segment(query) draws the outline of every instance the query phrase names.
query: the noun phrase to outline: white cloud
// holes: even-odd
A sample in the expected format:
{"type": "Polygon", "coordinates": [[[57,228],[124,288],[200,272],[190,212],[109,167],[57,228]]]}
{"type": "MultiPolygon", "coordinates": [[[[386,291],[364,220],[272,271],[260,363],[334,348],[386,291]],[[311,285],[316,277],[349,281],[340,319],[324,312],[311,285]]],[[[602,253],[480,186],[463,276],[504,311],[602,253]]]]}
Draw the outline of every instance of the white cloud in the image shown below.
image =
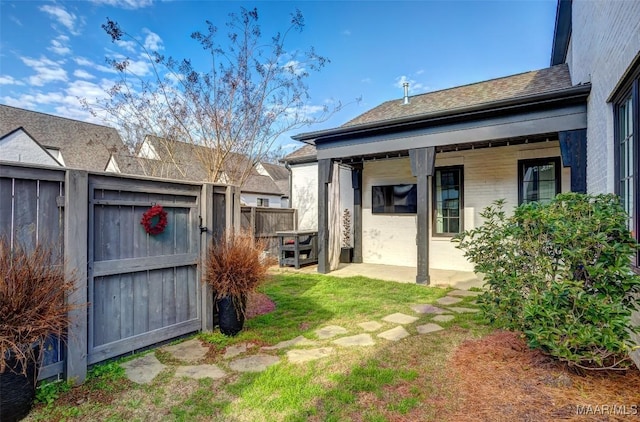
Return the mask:
{"type": "Polygon", "coordinates": [[[409,85],[409,93],[412,94],[423,93],[429,89],[429,87],[422,83],[418,82],[411,78],[404,75],[395,78],[395,82],[393,85],[398,88],[403,89],[403,84],[408,81],[409,85]]]}
{"type": "Polygon", "coordinates": [[[137,9],[147,7],[153,5],[153,0],[89,0],[92,2],[99,5],[105,5],[127,9],[137,9]]]}
{"type": "Polygon", "coordinates": [[[283,67],[290,71],[291,72],[297,75],[299,75],[305,72],[306,70],[302,64],[299,61],[293,60],[288,61],[283,67]]]}
{"type": "Polygon", "coordinates": [[[159,35],[147,29],[142,30],[147,34],[143,44],[145,48],[149,51],[158,51],[164,49],[162,40],[159,35]]]}
{"type": "Polygon", "coordinates": [[[83,66],[87,67],[106,73],[117,73],[114,69],[108,66],[98,64],[92,61],[80,56],[72,58],[79,66],[83,66]]]}
{"type": "Polygon", "coordinates": [[[343,29],[342,34],[346,36],[350,36],[352,34],[350,30],[346,29],[348,30],[344,30],[343,29]]]}
{"type": "Polygon", "coordinates": [[[86,71],[82,69],[76,69],[74,72],[74,76],[81,79],[95,79],[95,76],[86,71]]]}
{"type": "Polygon", "coordinates": [[[425,72],[424,69],[421,69],[415,72],[416,75],[420,75],[424,73],[425,72]]]}
{"type": "Polygon", "coordinates": [[[69,41],[69,36],[61,35],[51,41],[51,46],[47,49],[53,52],[60,55],[66,55],[71,53],[71,49],[65,44],[69,41]]]}
{"type": "Polygon", "coordinates": [[[37,73],[34,75],[29,77],[29,82],[33,85],[38,86],[42,86],[49,82],[60,81],[67,81],[67,73],[61,66],[63,62],[56,62],[42,56],[40,59],[35,59],[27,57],[21,57],[21,59],[25,65],[32,68],[37,73]]]}
{"type": "Polygon", "coordinates": [[[16,79],[9,75],[0,75],[0,85],[23,85],[25,84],[21,81],[16,79]]]}
{"type": "Polygon", "coordinates": [[[67,12],[65,9],[60,6],[56,5],[45,5],[40,7],[40,10],[48,14],[69,30],[73,35],[78,35],[79,33],[76,27],[78,18],[75,14],[67,12]]]}
{"type": "Polygon", "coordinates": [[[137,44],[133,41],[132,41],[119,40],[115,41],[115,44],[127,51],[131,52],[135,52],[137,44]]]}
{"type": "Polygon", "coordinates": [[[372,79],[368,77],[361,79],[362,84],[363,83],[370,84],[372,81],[372,79]]]}

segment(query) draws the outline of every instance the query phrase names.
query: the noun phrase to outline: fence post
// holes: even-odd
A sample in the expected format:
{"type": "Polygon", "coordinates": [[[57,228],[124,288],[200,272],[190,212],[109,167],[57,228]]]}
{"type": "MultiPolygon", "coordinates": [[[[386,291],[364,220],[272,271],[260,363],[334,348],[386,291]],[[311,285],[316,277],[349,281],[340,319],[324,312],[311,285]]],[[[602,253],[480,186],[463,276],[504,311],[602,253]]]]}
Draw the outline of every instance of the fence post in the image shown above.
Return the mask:
{"type": "Polygon", "coordinates": [[[253,207],[250,207],[250,225],[251,236],[254,238],[257,230],[256,223],[256,207],[251,206],[253,207]]]}
{"type": "Polygon", "coordinates": [[[211,287],[206,283],[202,282],[206,274],[206,262],[209,245],[214,237],[214,213],[216,212],[213,199],[214,189],[214,185],[206,183],[202,185],[201,198],[201,209],[202,225],[207,227],[207,231],[201,233],[201,262],[200,268],[201,292],[202,331],[213,331],[213,293],[211,287]]]}
{"type": "Polygon", "coordinates": [[[88,258],[87,254],[88,242],[88,209],[89,205],[88,190],[88,175],[87,171],[67,170],[65,175],[64,224],[64,266],[65,274],[75,280],[75,290],[67,296],[67,302],[80,305],[80,307],[69,312],[69,323],[66,351],[66,380],[79,384],[85,382],[87,371],[87,339],[88,335],[87,312],[87,270],[88,258]]]}

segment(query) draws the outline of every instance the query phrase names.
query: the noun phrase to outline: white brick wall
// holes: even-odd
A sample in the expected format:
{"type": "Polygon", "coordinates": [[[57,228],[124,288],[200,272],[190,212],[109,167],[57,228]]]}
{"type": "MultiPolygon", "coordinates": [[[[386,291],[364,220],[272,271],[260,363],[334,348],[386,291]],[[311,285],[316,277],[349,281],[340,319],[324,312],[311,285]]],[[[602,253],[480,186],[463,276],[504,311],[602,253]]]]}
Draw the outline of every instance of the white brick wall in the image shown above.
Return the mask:
{"type": "Polygon", "coordinates": [[[613,115],[612,106],[606,102],[634,58],[640,50],[640,1],[632,0],[601,1],[587,0],[574,0],[572,8],[572,36],[567,61],[569,65],[573,84],[591,82],[592,88],[588,103],[588,120],[587,139],[588,145],[587,168],[587,184],[589,192],[594,193],[614,192],[614,160],[613,115]]]}
{"type": "MultiPolygon", "coordinates": [[[[483,223],[479,213],[497,199],[507,199],[506,210],[511,211],[518,203],[517,160],[561,156],[557,140],[549,142],[506,147],[487,148],[468,151],[436,154],[436,166],[464,165],[464,217],[465,229],[470,229],[483,223]]],[[[409,158],[366,162],[363,174],[363,261],[369,263],[409,266],[416,266],[417,251],[416,246],[416,215],[375,215],[371,213],[371,187],[375,185],[410,183],[415,183],[415,178],[411,174],[409,158]]],[[[430,262],[432,268],[470,271],[473,267],[447,237],[431,237],[430,262]]],[[[562,191],[570,190],[570,170],[562,168],[562,191]]]]}

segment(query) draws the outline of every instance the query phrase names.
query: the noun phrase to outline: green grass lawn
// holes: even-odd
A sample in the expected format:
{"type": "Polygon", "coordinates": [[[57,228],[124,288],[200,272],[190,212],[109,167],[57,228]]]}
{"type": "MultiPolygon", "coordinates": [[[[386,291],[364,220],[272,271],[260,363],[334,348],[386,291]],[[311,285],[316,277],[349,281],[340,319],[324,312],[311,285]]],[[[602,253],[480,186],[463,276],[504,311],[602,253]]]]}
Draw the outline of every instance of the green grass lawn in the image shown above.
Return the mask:
{"type": "MultiPolygon", "coordinates": [[[[358,277],[342,278],[319,275],[285,273],[277,275],[261,289],[276,303],[276,311],[246,321],[244,330],[235,338],[227,338],[218,333],[200,333],[199,337],[213,346],[206,363],[214,363],[228,371],[228,362],[222,358],[225,347],[240,343],[256,344],[248,353],[267,353],[281,356],[281,362],[260,373],[233,373],[221,380],[197,380],[173,377],[176,363],[159,351],[150,351],[170,367],[149,384],[142,386],[128,382],[118,365],[98,366],[84,385],[70,389],[62,387],[43,397],[49,404],[39,404],[27,420],[112,420],[145,421],[149,420],[204,421],[330,421],[442,420],[458,407],[453,381],[447,367],[447,360],[457,345],[463,341],[489,332],[475,314],[457,314],[452,322],[440,323],[446,330],[426,335],[417,335],[415,326],[431,321],[432,315],[415,315],[410,305],[433,302],[446,294],[446,290],[358,277]],[[343,348],[332,344],[330,340],[318,341],[319,345],[336,349],[332,356],[301,364],[288,363],[285,354],[287,349],[265,352],[256,346],[270,345],[302,335],[316,341],[315,331],[322,326],[339,325],[356,335],[364,331],[356,324],[368,321],[383,322],[383,327],[372,334],[377,344],[369,347],[343,348]],[[396,326],[382,321],[382,317],[397,312],[419,316],[419,321],[404,327],[413,335],[398,342],[392,342],[376,337],[377,333],[396,326]]],[[[471,307],[471,298],[466,298],[459,306],[471,307]]]]}

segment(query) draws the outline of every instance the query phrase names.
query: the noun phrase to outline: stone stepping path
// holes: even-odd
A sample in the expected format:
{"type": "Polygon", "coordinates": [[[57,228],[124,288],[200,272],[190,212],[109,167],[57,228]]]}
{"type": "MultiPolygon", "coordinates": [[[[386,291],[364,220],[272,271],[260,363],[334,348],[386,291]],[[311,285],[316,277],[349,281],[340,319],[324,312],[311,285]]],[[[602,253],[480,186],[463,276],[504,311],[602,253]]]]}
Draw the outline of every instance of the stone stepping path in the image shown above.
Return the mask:
{"type": "Polygon", "coordinates": [[[430,304],[423,304],[419,305],[413,305],[412,308],[416,313],[425,314],[440,314],[447,313],[447,310],[434,306],[430,304]]]}
{"type": "Polygon", "coordinates": [[[266,355],[261,355],[259,354],[239,359],[232,361],[229,365],[230,369],[239,372],[261,372],[265,370],[270,366],[275,364],[279,362],[280,358],[276,356],[266,355]]]}
{"type": "Polygon", "coordinates": [[[132,381],[139,384],[150,384],[156,376],[168,367],[163,364],[152,353],[141,357],[121,364],[122,367],[124,367],[127,377],[132,381]]]}
{"type": "Polygon", "coordinates": [[[260,349],[265,350],[277,350],[294,346],[302,346],[317,345],[317,341],[310,340],[302,336],[299,336],[291,340],[281,342],[273,346],[265,346],[260,349]]]}
{"type": "Polygon", "coordinates": [[[165,351],[172,355],[174,358],[184,362],[193,363],[201,361],[209,350],[209,346],[204,346],[200,340],[196,338],[177,344],[161,348],[161,350],[165,351]]]}
{"type": "Polygon", "coordinates": [[[374,346],[375,342],[370,334],[360,334],[358,335],[343,337],[332,341],[334,344],[345,347],[374,346]]]}
{"type": "Polygon", "coordinates": [[[444,329],[443,327],[437,324],[433,323],[427,323],[429,324],[420,325],[416,327],[417,330],[419,334],[426,334],[442,330],[444,329]]]}
{"type": "Polygon", "coordinates": [[[431,320],[438,322],[447,322],[453,320],[455,317],[452,315],[448,315],[448,314],[446,315],[438,315],[432,318],[434,319],[431,320]]]}
{"type": "Polygon", "coordinates": [[[302,363],[330,356],[334,351],[334,349],[330,347],[322,347],[324,348],[308,349],[297,349],[291,350],[286,353],[288,360],[293,363],[302,363]]]}
{"type": "Polygon", "coordinates": [[[370,321],[368,322],[367,322],[356,324],[360,327],[365,331],[369,332],[373,332],[376,331],[382,327],[383,325],[375,321],[370,321]]]}
{"type": "Polygon", "coordinates": [[[378,334],[378,338],[379,337],[392,341],[398,341],[411,335],[405,328],[401,326],[396,327],[378,334]]]}
{"type": "MultiPolygon", "coordinates": [[[[222,379],[229,375],[229,371],[240,372],[261,372],[281,361],[281,357],[268,354],[257,354],[241,357],[258,346],[252,343],[241,343],[227,347],[223,355],[224,359],[228,361],[228,370],[224,369],[217,365],[200,363],[205,359],[210,347],[195,338],[175,345],[165,346],[159,349],[168,353],[175,359],[190,365],[175,365],[175,377],[222,379]]],[[[259,350],[272,351],[288,349],[285,354],[287,361],[294,363],[304,363],[332,356],[337,351],[332,347],[310,347],[322,346],[324,339],[340,347],[366,347],[375,345],[376,341],[370,333],[379,331],[385,324],[377,321],[367,321],[356,324],[364,333],[346,336],[350,331],[342,326],[332,325],[321,327],[314,332],[318,340],[312,340],[302,336],[280,342],[272,346],[264,346],[259,350]]],[[[479,312],[479,309],[460,306],[450,306],[462,302],[465,298],[477,296],[482,293],[463,290],[454,290],[436,301],[439,306],[428,304],[417,304],[410,307],[416,314],[433,315],[431,322],[416,326],[415,330],[421,335],[437,332],[445,329],[438,322],[448,322],[455,319],[455,314],[479,312]]],[[[170,366],[163,364],[152,353],[121,364],[130,380],[140,384],[150,384],[155,377],[170,366]]],[[[399,312],[382,317],[382,321],[395,326],[377,334],[377,338],[396,342],[412,335],[404,326],[417,322],[420,318],[399,312]]],[[[476,305],[467,301],[465,304],[476,305]]]]}
{"type": "Polygon", "coordinates": [[[338,326],[330,325],[314,331],[318,338],[322,340],[327,339],[334,337],[338,335],[346,334],[348,332],[345,328],[338,326]]]}
{"type": "Polygon", "coordinates": [[[414,322],[418,320],[418,318],[401,313],[395,313],[390,315],[383,318],[382,319],[387,322],[399,324],[409,324],[414,322]]]}
{"type": "Polygon", "coordinates": [[[202,364],[204,365],[188,366],[178,366],[175,373],[175,377],[185,377],[197,379],[209,378],[216,379],[220,379],[226,377],[227,373],[216,365],[212,365],[202,364]]]}
{"type": "Polygon", "coordinates": [[[460,302],[464,299],[460,298],[448,296],[446,296],[436,300],[437,303],[441,305],[446,305],[444,306],[455,304],[460,302]]]}

